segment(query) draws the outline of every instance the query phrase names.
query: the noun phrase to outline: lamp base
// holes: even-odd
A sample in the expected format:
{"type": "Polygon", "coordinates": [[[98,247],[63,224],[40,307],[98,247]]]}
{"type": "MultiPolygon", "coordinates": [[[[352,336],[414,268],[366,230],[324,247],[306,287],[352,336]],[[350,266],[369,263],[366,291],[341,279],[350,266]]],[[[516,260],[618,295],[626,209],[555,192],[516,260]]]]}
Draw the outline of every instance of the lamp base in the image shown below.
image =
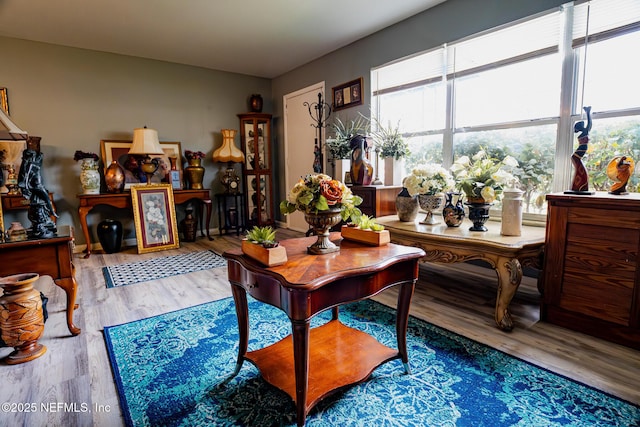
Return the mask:
{"type": "Polygon", "coordinates": [[[157,159],[151,159],[148,155],[143,161],[140,166],[141,170],[145,173],[147,179],[146,184],[151,186],[151,180],[153,176],[157,170],[159,165],[157,159]]]}

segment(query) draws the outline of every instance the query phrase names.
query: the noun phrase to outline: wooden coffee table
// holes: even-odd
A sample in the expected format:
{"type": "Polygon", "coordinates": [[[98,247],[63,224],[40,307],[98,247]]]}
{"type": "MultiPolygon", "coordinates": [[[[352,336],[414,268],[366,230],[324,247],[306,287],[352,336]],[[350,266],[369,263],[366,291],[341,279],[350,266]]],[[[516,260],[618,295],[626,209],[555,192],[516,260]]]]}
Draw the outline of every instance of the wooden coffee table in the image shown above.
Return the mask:
{"type": "MultiPolygon", "coordinates": [[[[366,246],[344,240],[340,241],[341,251],[325,255],[308,255],[306,250],[317,238],[310,237],[280,241],[287,250],[288,262],[281,266],[266,268],[243,254],[239,248],[223,253],[228,263],[228,275],[234,298],[239,327],[239,350],[234,377],[240,370],[245,359],[256,365],[266,381],[287,393],[296,404],[298,426],[304,425],[307,414],[321,400],[337,390],[366,380],[376,367],[390,360],[401,359],[409,373],[406,337],[410,302],[418,275],[418,260],[425,254],[421,249],[391,244],[378,247],[366,246]],[[340,322],[338,308],[342,304],[366,299],[396,285],[400,286],[397,309],[397,350],[383,345],[368,334],[346,326],[340,322]],[[249,326],[247,292],[259,301],[278,307],[292,320],[292,334],[277,343],[262,349],[248,352],[249,326]],[[310,329],[310,319],[326,309],[332,309],[332,320],[319,327],[310,329]]],[[[340,233],[332,233],[331,238],[336,244],[340,237],[340,233]]]]}
{"type": "Polygon", "coordinates": [[[513,328],[513,323],[508,307],[522,281],[522,266],[541,267],[541,261],[545,240],[545,227],[522,226],[522,236],[504,236],[500,235],[501,223],[489,221],[486,225],[489,231],[483,232],[469,231],[471,223],[465,222],[459,227],[448,227],[443,223],[431,226],[420,224],[420,218],[410,222],[400,222],[397,215],[380,217],[376,220],[390,232],[391,241],[395,243],[419,247],[425,250],[426,254],[421,260],[426,262],[451,263],[479,260],[485,261],[497,271],[498,285],[495,314],[495,322],[500,329],[510,332],[513,328]]]}

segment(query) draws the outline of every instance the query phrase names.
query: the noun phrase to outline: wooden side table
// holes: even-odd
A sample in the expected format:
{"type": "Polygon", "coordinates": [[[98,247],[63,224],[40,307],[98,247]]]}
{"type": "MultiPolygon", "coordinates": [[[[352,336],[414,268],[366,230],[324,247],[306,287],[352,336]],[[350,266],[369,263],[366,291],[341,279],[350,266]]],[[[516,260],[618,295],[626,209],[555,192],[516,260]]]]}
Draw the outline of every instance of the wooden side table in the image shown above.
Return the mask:
{"type": "Polygon", "coordinates": [[[65,290],[67,302],[66,312],[68,328],[72,335],[79,335],[82,330],[73,324],[73,313],[77,306],[75,302],[78,285],[75,278],[75,268],[73,264],[73,249],[74,239],[72,226],[60,226],[55,237],[43,239],[29,239],[24,241],[0,243],[0,258],[2,262],[0,266],[0,277],[24,273],[34,272],[42,276],[47,275],[52,277],[56,285],[65,290]]]}
{"type": "Polygon", "coordinates": [[[222,235],[223,231],[227,234],[231,231],[235,231],[237,236],[242,231],[246,229],[245,223],[244,206],[245,206],[243,193],[220,193],[215,195],[217,204],[218,214],[219,233],[222,235]]]}
{"type": "MultiPolygon", "coordinates": [[[[238,248],[222,254],[227,260],[229,280],[231,284],[239,326],[239,348],[234,377],[240,370],[245,359],[257,366],[266,381],[287,393],[295,402],[297,410],[297,425],[304,425],[307,414],[321,399],[347,386],[366,380],[377,366],[394,359],[401,359],[409,373],[406,336],[410,303],[418,273],[418,262],[425,252],[418,248],[390,244],[377,247],[366,246],[344,240],[339,242],[341,250],[328,255],[307,255],[307,247],[316,241],[316,237],[283,240],[279,243],[287,249],[288,262],[284,265],[267,268],[245,255],[238,248]],[[339,305],[365,299],[395,285],[400,286],[398,301],[396,326],[398,350],[385,346],[366,333],[346,326],[339,321],[339,305]],[[247,293],[258,300],[282,309],[291,320],[293,334],[275,344],[259,350],[247,352],[249,332],[247,293]],[[324,325],[310,330],[311,317],[332,308],[332,320],[324,325]]],[[[340,238],[340,233],[332,233],[331,239],[337,242],[340,238]]]]}
{"type": "MultiPolygon", "coordinates": [[[[80,202],[78,210],[82,229],[86,244],[87,245],[85,258],[90,257],[91,251],[91,242],[87,222],[87,216],[94,207],[101,205],[107,205],[118,208],[132,210],[132,203],[130,190],[122,193],[86,194],[81,194],[77,196],[80,202]]],[[[210,234],[209,226],[211,218],[212,206],[209,189],[202,189],[200,190],[173,190],[174,204],[179,205],[190,201],[196,199],[202,202],[200,206],[198,219],[202,237],[204,234],[202,223],[203,204],[207,207],[205,226],[208,239],[213,240],[210,234]]]]}
{"type": "MultiPolygon", "coordinates": [[[[20,194],[18,195],[2,194],[0,198],[2,202],[2,207],[3,211],[20,210],[28,210],[30,206],[30,201],[20,194]]],[[[49,192],[49,198],[52,204],[54,211],[57,212],[54,200],[53,193],[49,192]]],[[[57,219],[55,216],[51,216],[52,221],[56,223],[57,219]]]]}

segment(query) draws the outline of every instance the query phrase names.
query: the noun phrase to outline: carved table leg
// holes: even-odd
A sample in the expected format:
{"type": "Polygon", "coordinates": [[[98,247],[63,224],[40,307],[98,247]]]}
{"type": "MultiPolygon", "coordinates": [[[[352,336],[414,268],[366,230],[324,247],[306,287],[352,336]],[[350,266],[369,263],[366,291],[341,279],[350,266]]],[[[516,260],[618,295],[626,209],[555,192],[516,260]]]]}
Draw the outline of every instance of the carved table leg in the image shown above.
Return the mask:
{"type": "Polygon", "coordinates": [[[77,288],[77,283],[75,279],[75,266],[72,267],[73,273],[72,277],[63,278],[54,280],[55,284],[64,290],[66,294],[67,304],[66,311],[67,323],[70,333],[75,336],[81,334],[81,329],[75,326],[73,319],[74,310],[78,307],[75,303],[77,288]]]}
{"type": "MultiPolygon", "coordinates": [[[[210,200],[204,200],[203,203],[205,204],[206,208],[206,218],[205,222],[206,234],[209,241],[215,240],[210,236],[210,224],[212,212],[212,201],[210,200]]],[[[202,234],[202,229],[201,232],[202,234]]]]}
{"type": "Polygon", "coordinates": [[[499,328],[505,331],[511,331],[513,328],[513,322],[509,310],[509,305],[515,294],[522,280],[522,268],[518,259],[512,259],[499,257],[495,266],[498,276],[498,290],[496,303],[495,318],[496,323],[499,328]]]}
{"type": "Polygon", "coordinates": [[[306,405],[308,386],[309,352],[309,339],[310,319],[305,321],[292,321],[293,348],[294,352],[295,377],[296,391],[297,425],[304,426],[307,412],[307,405],[306,405]]]}
{"type": "Polygon", "coordinates": [[[409,311],[411,299],[414,292],[415,285],[415,281],[402,284],[398,296],[396,330],[398,348],[405,371],[408,374],[412,374],[408,360],[407,344],[406,335],[408,324],[409,311]]]}
{"type": "Polygon", "coordinates": [[[85,240],[86,246],[86,251],[85,249],[86,254],[83,258],[89,258],[91,253],[91,244],[89,232],[86,219],[88,214],[92,209],[92,207],[84,207],[82,206],[78,208],[81,226],[85,240]]]}

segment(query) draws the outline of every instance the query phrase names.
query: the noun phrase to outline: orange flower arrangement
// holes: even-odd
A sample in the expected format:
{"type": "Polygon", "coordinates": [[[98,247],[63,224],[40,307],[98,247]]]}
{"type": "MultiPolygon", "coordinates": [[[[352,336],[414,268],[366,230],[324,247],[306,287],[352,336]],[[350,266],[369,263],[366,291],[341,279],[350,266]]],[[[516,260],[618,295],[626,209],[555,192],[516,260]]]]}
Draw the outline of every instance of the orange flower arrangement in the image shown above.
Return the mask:
{"type": "Polygon", "coordinates": [[[348,219],[354,220],[362,215],[361,211],[357,207],[362,201],[361,197],[353,194],[349,188],[340,181],[336,180],[325,174],[308,174],[294,185],[287,198],[281,202],[280,207],[281,212],[284,216],[297,210],[304,212],[312,212],[325,211],[331,208],[339,208],[344,221],[348,219]]]}

